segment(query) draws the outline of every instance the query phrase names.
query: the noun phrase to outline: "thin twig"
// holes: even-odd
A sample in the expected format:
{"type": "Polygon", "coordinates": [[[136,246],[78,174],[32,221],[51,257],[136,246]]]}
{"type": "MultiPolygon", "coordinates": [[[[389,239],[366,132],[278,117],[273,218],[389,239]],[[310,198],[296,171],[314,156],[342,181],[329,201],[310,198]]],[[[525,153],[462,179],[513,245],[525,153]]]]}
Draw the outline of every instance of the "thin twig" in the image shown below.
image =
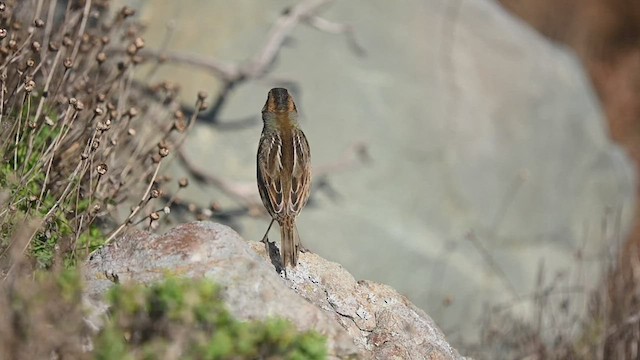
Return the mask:
{"type": "Polygon", "coordinates": [[[107,239],[103,245],[104,246],[108,245],[130,222],[137,214],[146,204],[149,197],[149,194],[157,177],[162,161],[159,161],[157,164],[150,182],[149,183],[146,190],[139,203],[131,212],[127,218],[107,239]]]}
{"type": "Polygon", "coordinates": [[[76,39],[72,53],[71,58],[75,63],[77,53],[78,53],[82,39],[82,35],[84,34],[89,14],[89,11],[91,7],[91,0],[85,0],[85,6],[83,10],[82,18],[80,26],[77,34],[76,39]]]}
{"type": "Polygon", "coordinates": [[[224,179],[216,175],[208,173],[201,169],[191,162],[189,158],[185,155],[183,150],[180,149],[176,151],[177,156],[181,163],[193,178],[199,182],[208,185],[213,185],[232,198],[245,205],[256,203],[256,201],[252,200],[257,193],[257,187],[254,192],[242,191],[243,187],[238,187],[233,185],[224,179]]]}
{"type": "MultiPolygon", "coordinates": [[[[161,62],[172,62],[196,67],[212,73],[215,76],[221,79],[226,80],[234,79],[238,77],[239,71],[237,65],[225,63],[216,59],[195,54],[188,54],[162,50],[141,49],[139,53],[141,56],[155,59],[161,62]]],[[[124,53],[125,49],[120,52],[124,53]]]]}
{"type": "Polygon", "coordinates": [[[319,16],[310,16],[305,19],[305,23],[315,28],[324,32],[335,34],[344,34],[346,37],[349,44],[355,53],[361,56],[365,55],[366,51],[364,47],[357,40],[355,36],[355,32],[353,26],[346,24],[337,23],[321,17],[319,16]]]}

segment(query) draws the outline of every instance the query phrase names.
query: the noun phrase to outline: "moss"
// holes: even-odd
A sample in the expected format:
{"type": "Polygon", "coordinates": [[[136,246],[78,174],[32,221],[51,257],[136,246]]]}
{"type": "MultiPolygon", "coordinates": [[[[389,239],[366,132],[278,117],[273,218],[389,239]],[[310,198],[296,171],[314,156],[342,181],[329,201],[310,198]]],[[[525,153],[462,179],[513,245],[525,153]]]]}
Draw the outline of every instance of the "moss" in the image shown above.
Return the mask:
{"type": "Polygon", "coordinates": [[[219,288],[213,284],[204,280],[180,280],[172,278],[150,287],[117,285],[109,292],[108,297],[112,310],[112,319],[97,338],[95,355],[97,359],[146,358],[159,358],[168,351],[170,344],[172,351],[179,351],[179,358],[190,359],[244,359],[267,358],[300,359],[325,359],[327,354],[325,338],[314,332],[298,332],[290,322],[280,319],[272,319],[262,322],[242,322],[231,316],[221,300],[219,288]]]}

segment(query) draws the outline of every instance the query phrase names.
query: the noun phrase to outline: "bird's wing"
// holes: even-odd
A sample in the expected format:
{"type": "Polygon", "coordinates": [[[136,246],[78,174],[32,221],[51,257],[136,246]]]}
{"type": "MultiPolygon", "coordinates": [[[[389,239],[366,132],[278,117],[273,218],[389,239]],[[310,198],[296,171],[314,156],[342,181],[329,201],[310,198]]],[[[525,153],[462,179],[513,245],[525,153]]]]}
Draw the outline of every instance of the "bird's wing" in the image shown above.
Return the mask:
{"type": "Polygon", "coordinates": [[[306,204],[308,200],[309,196],[311,181],[310,149],[306,137],[302,131],[296,129],[292,132],[293,146],[293,164],[291,186],[291,194],[289,198],[288,211],[291,214],[297,215],[306,204]]]}
{"type": "Polygon", "coordinates": [[[281,151],[282,153],[282,143],[281,138],[276,134],[261,139],[258,155],[257,176],[259,184],[259,189],[261,197],[265,206],[272,211],[272,215],[282,214],[284,209],[283,183],[280,175],[282,170],[281,151]]]}

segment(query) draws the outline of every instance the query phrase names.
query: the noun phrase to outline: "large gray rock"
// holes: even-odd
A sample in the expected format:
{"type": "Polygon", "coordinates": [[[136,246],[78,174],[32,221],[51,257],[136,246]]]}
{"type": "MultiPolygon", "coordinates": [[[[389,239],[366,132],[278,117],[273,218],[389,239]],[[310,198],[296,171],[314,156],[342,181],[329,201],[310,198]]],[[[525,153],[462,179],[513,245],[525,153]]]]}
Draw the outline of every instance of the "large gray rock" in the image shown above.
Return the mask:
{"type": "MultiPolygon", "coordinates": [[[[305,244],[324,257],[339,262],[358,277],[388,283],[432,314],[435,320],[461,344],[480,342],[486,319],[503,316],[533,325],[538,313],[550,339],[560,332],[573,333],[586,307],[588,293],[596,286],[609,251],[613,252],[629,228],[635,189],[632,165],[619,148],[611,143],[600,106],[578,60],[566,50],[550,43],[492,1],[413,0],[409,1],[356,0],[335,2],[322,16],[352,25],[368,56],[360,58],[351,53],[341,38],[301,26],[293,32],[291,45],[282,50],[271,77],[235,90],[222,114],[228,120],[259,113],[272,80],[294,80],[302,90],[297,99],[316,167],[335,160],[355,139],[367,142],[373,162],[370,166],[332,177],[332,184],[341,196],[337,201],[316,193],[314,205],[301,213],[298,226],[305,244]],[[550,294],[543,299],[549,311],[541,311],[539,294],[550,294]]],[[[167,46],[174,50],[199,53],[230,61],[248,58],[261,46],[268,28],[285,6],[281,0],[243,1],[185,1],[141,8],[141,14],[149,23],[148,47],[161,47],[164,22],[175,19],[174,41],[167,46]]],[[[252,188],[255,180],[254,156],[261,124],[234,132],[222,132],[202,126],[187,142],[187,153],[204,168],[252,188]]],[[[190,95],[216,82],[191,68],[166,66],[162,75],[180,82],[190,95]]],[[[260,239],[268,220],[248,218],[241,220],[239,230],[246,239],[260,239]]],[[[189,197],[203,205],[213,199],[232,204],[214,190],[191,187],[189,197]]]]}
{"type": "MultiPolygon", "coordinates": [[[[388,286],[366,281],[358,282],[338,264],[327,261],[311,253],[301,253],[299,266],[288,270],[288,279],[282,279],[271,264],[262,244],[251,244],[243,239],[233,230],[223,225],[207,222],[197,222],[179,226],[161,236],[142,232],[133,232],[95,253],[89,261],[85,272],[88,303],[99,309],[104,309],[101,297],[116,277],[120,283],[134,282],[147,283],[161,280],[166,273],[187,277],[206,277],[223,286],[224,299],[233,314],[242,319],[265,319],[269,317],[289,318],[300,330],[314,329],[327,336],[329,341],[329,353],[338,358],[347,358],[353,354],[361,358],[382,359],[463,359],[448,343],[433,321],[421,310],[388,286]]],[[[94,317],[90,323],[99,324],[99,318],[94,317]]]]}

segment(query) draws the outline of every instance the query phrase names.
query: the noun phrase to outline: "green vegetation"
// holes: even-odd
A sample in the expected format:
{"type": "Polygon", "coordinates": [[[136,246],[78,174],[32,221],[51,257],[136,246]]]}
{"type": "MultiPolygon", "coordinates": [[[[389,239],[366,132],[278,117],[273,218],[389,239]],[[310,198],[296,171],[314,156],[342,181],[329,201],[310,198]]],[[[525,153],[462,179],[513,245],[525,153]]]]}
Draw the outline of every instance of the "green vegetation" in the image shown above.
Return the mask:
{"type": "Polygon", "coordinates": [[[180,279],[172,278],[148,287],[141,285],[116,285],[108,292],[109,318],[101,332],[93,333],[86,331],[84,319],[87,315],[81,303],[82,290],[79,270],[69,269],[57,271],[36,271],[35,281],[24,277],[0,287],[0,307],[7,310],[0,317],[0,358],[22,359],[45,358],[54,352],[61,358],[96,359],[104,360],[137,359],[254,359],[260,358],[283,359],[324,359],[327,355],[326,339],[315,332],[299,332],[288,321],[276,319],[264,321],[245,322],[235,319],[226,309],[217,286],[205,280],[180,279]],[[90,339],[94,351],[89,352],[81,346],[90,339]]]}
{"type": "Polygon", "coordinates": [[[220,297],[219,288],[213,284],[204,280],[187,280],[169,279],[164,282],[150,287],[136,286],[116,286],[109,293],[109,301],[113,309],[112,319],[97,339],[97,348],[95,354],[97,359],[119,359],[158,358],[171,351],[180,351],[182,359],[245,359],[268,358],[297,359],[324,359],[326,355],[325,338],[314,332],[299,333],[288,321],[274,319],[263,322],[242,322],[234,319],[226,309],[220,297]]]}

